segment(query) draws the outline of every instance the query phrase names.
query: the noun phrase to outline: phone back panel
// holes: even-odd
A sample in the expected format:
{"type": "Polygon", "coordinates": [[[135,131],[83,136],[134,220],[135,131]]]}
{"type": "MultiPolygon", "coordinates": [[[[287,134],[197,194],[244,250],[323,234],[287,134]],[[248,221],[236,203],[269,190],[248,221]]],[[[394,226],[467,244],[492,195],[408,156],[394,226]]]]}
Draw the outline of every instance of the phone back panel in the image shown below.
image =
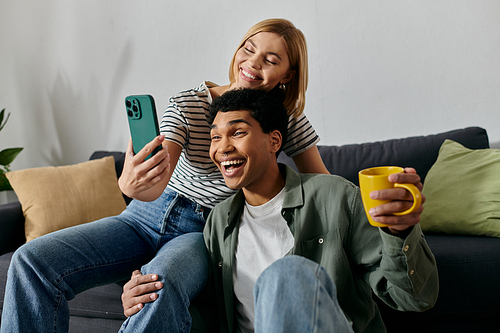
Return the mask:
{"type": "MultiPolygon", "coordinates": [[[[130,131],[132,139],[134,154],[137,154],[146,144],[150,142],[159,135],[159,129],[154,100],[152,96],[148,95],[134,95],[126,97],[125,101],[130,131]]],[[[162,148],[160,144],[146,159],[149,158],[162,148]]]]}

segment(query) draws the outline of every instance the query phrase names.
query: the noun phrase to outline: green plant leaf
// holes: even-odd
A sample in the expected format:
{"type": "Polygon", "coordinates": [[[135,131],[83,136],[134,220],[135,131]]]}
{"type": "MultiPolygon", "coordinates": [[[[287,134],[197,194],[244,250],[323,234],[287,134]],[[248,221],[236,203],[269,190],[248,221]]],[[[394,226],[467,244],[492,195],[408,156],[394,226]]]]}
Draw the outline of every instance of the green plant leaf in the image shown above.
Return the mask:
{"type": "Polygon", "coordinates": [[[12,190],[11,184],[9,182],[4,173],[0,171],[0,191],[5,191],[12,190]]]}
{"type": "Polygon", "coordinates": [[[5,113],[5,107],[0,113],[0,129],[1,131],[7,122],[10,116],[10,113],[8,114],[6,119],[4,123],[3,121],[5,113]]]}
{"type": "Polygon", "coordinates": [[[0,153],[0,165],[8,166],[17,156],[23,149],[24,148],[11,148],[3,150],[0,153]]]}

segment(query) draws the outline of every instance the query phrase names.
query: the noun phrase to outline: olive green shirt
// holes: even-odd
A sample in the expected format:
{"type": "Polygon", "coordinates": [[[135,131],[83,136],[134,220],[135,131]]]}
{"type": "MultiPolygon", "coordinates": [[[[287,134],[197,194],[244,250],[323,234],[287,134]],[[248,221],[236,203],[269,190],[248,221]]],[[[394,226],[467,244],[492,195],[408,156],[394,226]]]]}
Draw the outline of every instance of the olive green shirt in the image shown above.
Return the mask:
{"type": "MultiPolygon", "coordinates": [[[[388,234],[383,229],[369,226],[362,204],[358,187],[341,177],[329,175],[298,174],[291,168],[280,165],[282,174],[286,174],[284,200],[281,212],[294,237],[295,242],[290,254],[303,256],[323,266],[336,284],[339,303],[355,332],[385,332],[385,327],[377,307],[372,298],[372,291],[389,306],[400,310],[421,311],[431,308],[437,300],[438,290],[438,274],[434,257],[425,240],[419,225],[415,225],[405,239],[388,234]]],[[[210,257],[211,273],[208,288],[213,288],[217,305],[219,332],[236,332],[235,307],[233,288],[233,271],[240,219],[245,200],[242,190],[216,206],[211,213],[205,226],[204,235],[210,257]]]]}

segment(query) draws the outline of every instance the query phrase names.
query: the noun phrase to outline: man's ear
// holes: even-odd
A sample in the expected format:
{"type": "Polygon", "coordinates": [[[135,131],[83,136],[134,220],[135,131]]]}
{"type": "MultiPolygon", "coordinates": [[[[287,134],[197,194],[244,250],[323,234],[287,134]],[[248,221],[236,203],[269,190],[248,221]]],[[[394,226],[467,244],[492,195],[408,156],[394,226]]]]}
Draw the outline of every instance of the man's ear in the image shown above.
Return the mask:
{"type": "Polygon", "coordinates": [[[283,142],[282,141],[282,137],[281,133],[277,130],[273,130],[275,131],[270,132],[269,136],[270,142],[271,152],[276,153],[280,149],[283,142]]]}

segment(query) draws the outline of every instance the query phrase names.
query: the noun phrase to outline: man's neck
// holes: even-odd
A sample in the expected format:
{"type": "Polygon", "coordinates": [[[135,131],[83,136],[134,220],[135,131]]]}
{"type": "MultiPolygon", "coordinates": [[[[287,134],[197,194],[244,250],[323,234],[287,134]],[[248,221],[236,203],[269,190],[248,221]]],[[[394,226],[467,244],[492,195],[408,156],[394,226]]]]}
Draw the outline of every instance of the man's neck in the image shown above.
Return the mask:
{"type": "Polygon", "coordinates": [[[281,173],[279,169],[277,163],[275,167],[271,168],[264,178],[258,185],[250,189],[250,188],[245,187],[242,189],[247,203],[253,206],[259,206],[265,204],[273,198],[284,188],[285,184],[285,177],[281,173]]]}

